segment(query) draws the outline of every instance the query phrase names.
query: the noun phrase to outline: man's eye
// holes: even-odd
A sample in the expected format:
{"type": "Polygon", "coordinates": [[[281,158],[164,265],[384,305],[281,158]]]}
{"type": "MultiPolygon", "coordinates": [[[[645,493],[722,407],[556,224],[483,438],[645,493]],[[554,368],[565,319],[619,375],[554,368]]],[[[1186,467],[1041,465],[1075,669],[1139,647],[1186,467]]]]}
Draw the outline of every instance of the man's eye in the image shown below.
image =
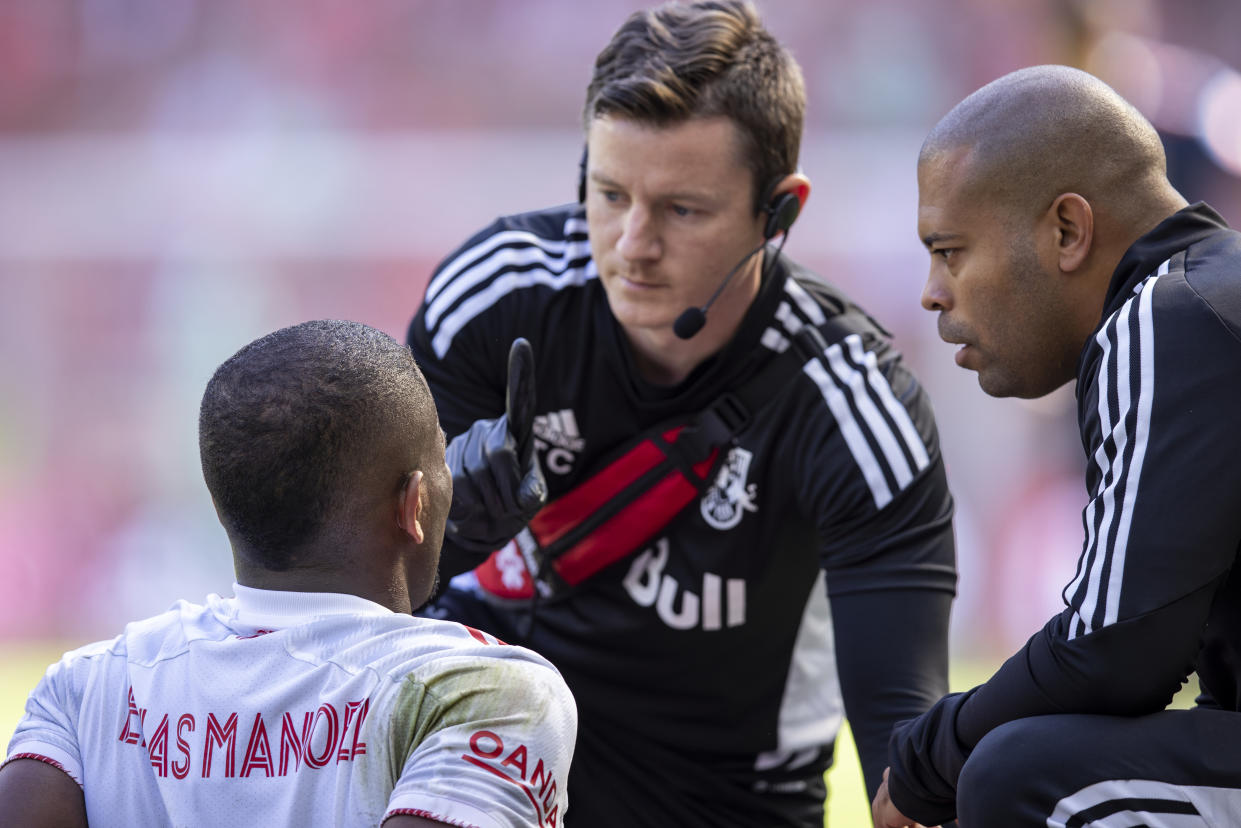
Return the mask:
{"type": "Polygon", "coordinates": [[[944,261],[949,261],[958,250],[955,248],[940,248],[932,251],[932,255],[941,257],[944,261]]]}
{"type": "Polygon", "coordinates": [[[687,217],[693,214],[694,210],[691,208],[674,204],[670,206],[671,211],[676,215],[680,217],[687,217]]]}

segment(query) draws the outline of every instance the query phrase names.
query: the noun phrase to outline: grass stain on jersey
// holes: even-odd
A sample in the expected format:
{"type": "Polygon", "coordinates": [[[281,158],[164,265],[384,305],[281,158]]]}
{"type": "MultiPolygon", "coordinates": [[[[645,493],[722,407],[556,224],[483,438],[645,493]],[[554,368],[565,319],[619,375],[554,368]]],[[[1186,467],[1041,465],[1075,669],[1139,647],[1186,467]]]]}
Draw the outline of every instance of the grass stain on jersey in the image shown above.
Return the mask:
{"type": "Polygon", "coordinates": [[[545,720],[548,696],[530,692],[532,673],[538,669],[527,662],[510,663],[503,660],[488,660],[484,665],[472,657],[443,659],[460,662],[446,667],[442,662],[438,671],[427,681],[414,674],[407,675],[398,693],[388,724],[389,770],[390,785],[395,785],[409,757],[420,744],[432,734],[447,728],[462,727],[463,740],[476,730],[502,730],[508,725],[527,730],[532,722],[545,720]]]}

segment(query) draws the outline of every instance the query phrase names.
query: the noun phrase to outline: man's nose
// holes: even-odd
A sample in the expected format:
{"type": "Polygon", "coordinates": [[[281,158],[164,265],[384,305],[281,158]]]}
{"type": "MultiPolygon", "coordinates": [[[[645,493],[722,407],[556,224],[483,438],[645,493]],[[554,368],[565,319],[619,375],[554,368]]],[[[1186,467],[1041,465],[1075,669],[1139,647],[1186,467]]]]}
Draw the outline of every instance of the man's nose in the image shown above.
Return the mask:
{"type": "Polygon", "coordinates": [[[653,259],[659,257],[661,250],[661,240],[657,222],[649,209],[636,204],[629,208],[623,220],[622,232],[616,246],[617,252],[626,259],[631,260],[653,259]]]}
{"type": "Polygon", "coordinates": [[[921,304],[924,309],[935,312],[948,310],[952,307],[951,295],[944,280],[938,275],[933,268],[928,276],[921,294],[921,304]]]}

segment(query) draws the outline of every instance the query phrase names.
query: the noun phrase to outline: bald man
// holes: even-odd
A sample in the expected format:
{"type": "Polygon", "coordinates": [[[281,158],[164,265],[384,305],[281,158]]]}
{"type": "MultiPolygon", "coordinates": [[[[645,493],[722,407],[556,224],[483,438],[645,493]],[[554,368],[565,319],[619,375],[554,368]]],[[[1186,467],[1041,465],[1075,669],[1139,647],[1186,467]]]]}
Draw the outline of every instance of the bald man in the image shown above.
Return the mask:
{"type": "Polygon", "coordinates": [[[984,685],[941,699],[929,712],[895,727],[889,750],[890,768],[872,806],[876,826],[934,825],[958,816],[964,828],[1098,826],[1241,826],[1241,567],[1235,567],[1241,540],[1241,238],[1206,204],[1191,205],[1168,183],[1162,145],[1152,126],[1110,88],[1091,75],[1064,67],[1035,67],[1004,76],[959,103],[928,135],[919,158],[919,235],[933,258],[921,304],[937,314],[941,338],[961,346],[954,358],[993,396],[1039,397],[1076,378],[1079,426],[1088,464],[1083,546],[1076,575],[1063,592],[1066,606],[984,685]],[[1192,710],[1164,710],[1169,700],[1195,668],[1203,691],[1192,710]]]}

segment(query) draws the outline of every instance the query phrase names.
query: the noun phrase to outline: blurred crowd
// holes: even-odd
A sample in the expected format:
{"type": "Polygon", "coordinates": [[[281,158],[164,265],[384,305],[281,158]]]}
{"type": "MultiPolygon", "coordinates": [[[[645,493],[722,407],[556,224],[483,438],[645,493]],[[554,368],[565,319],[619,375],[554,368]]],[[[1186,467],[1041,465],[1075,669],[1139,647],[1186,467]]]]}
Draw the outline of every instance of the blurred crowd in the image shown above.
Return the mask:
{"type": "MultiPolygon", "coordinates": [[[[197,400],[213,369],[244,343],[276,327],[317,317],[356,318],[401,337],[438,258],[496,215],[572,199],[581,141],[580,108],[593,57],[638,0],[5,0],[0,3],[0,573],[0,637],[88,638],[173,601],[230,588],[231,559],[198,471],[196,435],[197,400]]],[[[1236,227],[1241,221],[1241,2],[1224,0],[758,0],[764,19],[804,66],[810,105],[802,166],[816,187],[786,251],[843,286],[885,322],[933,394],[957,505],[962,588],[953,626],[959,652],[992,653],[1012,646],[1055,610],[1080,548],[1081,450],[1074,442],[1072,388],[1033,404],[986,398],[935,335],[934,318],[917,307],[927,257],[916,239],[914,161],[924,131],[967,92],[1020,65],[1064,63],[1094,71],[1134,102],[1166,137],[1172,179],[1190,200],[1208,200],[1236,227]]]]}

